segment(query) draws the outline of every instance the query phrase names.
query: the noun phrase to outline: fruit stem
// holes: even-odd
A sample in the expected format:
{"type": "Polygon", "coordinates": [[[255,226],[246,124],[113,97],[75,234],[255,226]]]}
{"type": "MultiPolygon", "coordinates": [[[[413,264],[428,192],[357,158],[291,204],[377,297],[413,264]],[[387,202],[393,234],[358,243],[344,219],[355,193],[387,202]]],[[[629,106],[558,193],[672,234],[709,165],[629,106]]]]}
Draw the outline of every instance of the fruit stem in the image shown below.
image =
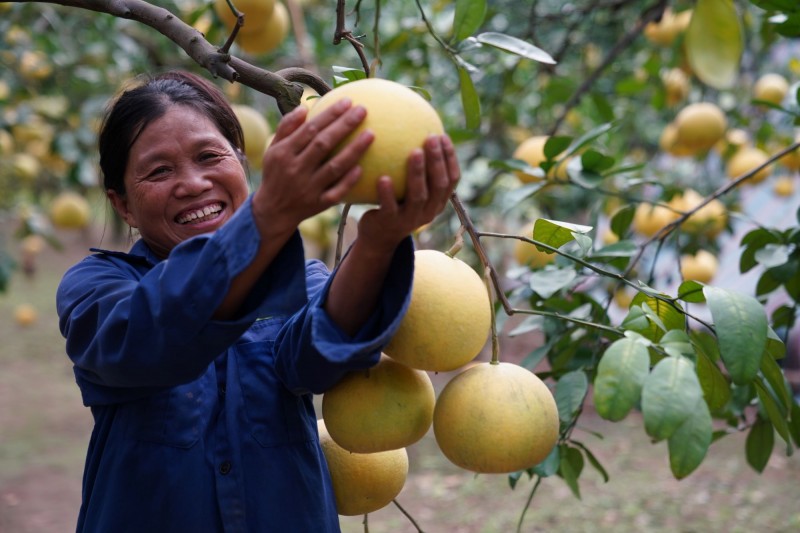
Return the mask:
{"type": "Polygon", "coordinates": [[[485,266],[483,279],[485,284],[489,299],[491,322],[492,357],[491,358],[490,364],[499,364],[499,339],[497,334],[496,319],[494,300],[494,293],[492,289],[491,274],[491,269],[489,266],[485,266]]]}
{"type": "Polygon", "coordinates": [[[522,530],[522,526],[524,519],[526,513],[540,484],[542,480],[542,476],[537,476],[537,479],[528,497],[526,504],[521,513],[520,518],[517,525],[517,533],[520,533],[522,530]]]}
{"type": "Polygon", "coordinates": [[[445,253],[448,257],[453,258],[463,248],[464,242],[463,238],[463,234],[466,228],[462,223],[454,238],[454,243],[445,253]]]}

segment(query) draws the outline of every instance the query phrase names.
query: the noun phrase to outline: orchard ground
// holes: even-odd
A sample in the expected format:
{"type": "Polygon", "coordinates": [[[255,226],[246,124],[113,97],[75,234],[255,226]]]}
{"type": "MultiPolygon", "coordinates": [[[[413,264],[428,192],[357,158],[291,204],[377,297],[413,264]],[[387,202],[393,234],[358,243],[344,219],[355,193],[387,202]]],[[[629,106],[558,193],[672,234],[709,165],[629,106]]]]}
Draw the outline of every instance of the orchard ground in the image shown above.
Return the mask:
{"type": "MultiPolygon", "coordinates": [[[[790,532],[800,530],[800,453],[787,458],[776,438],[776,452],[761,476],[744,462],[744,434],[731,435],[713,444],[704,463],[688,478],[678,482],[670,474],[665,443],[651,444],[636,414],[615,425],[598,418],[589,405],[575,436],[591,449],[611,476],[607,484],[588,464],[581,478],[582,500],[576,499],[561,478],[544,479],[526,513],[522,531],[606,531],[623,532],[726,531],[790,532]]],[[[8,291],[0,295],[0,461],[0,531],[7,533],[59,533],[74,530],[80,499],[83,460],[92,425],[90,411],[83,406],[58,329],[53,297],[62,272],[102,241],[107,248],[111,230],[99,224],[91,232],[60,232],[64,251],[46,250],[40,258],[35,276],[27,277],[17,270],[8,291]],[[15,306],[27,302],[38,310],[38,321],[27,327],[18,326],[12,318],[15,306]]],[[[534,483],[525,478],[512,491],[505,475],[474,475],[451,465],[439,452],[431,431],[419,442],[409,448],[410,475],[398,501],[426,533],[490,533],[514,531],[534,483]]],[[[368,516],[370,533],[417,531],[394,504],[368,516]]],[[[501,339],[504,361],[518,361],[532,346],[501,339]]],[[[364,532],[363,517],[341,517],[344,533],[364,532]]],[[[431,375],[438,391],[453,374],[431,375]]],[[[5,234],[6,244],[14,244],[5,234]]]]}

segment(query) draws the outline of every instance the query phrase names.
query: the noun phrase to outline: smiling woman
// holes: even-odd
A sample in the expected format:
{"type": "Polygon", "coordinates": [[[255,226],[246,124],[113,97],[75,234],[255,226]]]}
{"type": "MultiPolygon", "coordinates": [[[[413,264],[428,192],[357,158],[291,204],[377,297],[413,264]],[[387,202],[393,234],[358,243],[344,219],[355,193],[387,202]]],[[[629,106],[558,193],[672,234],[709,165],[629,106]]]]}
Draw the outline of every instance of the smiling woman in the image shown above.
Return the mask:
{"type": "Polygon", "coordinates": [[[341,202],[361,174],[358,162],[374,138],[371,132],[360,133],[341,150],[331,153],[364,119],[366,110],[344,101],[310,120],[303,106],[284,117],[263,160],[260,186],[251,193],[246,180],[243,134],[233,111],[215,86],[188,72],[165,72],[123,93],[110,107],[98,140],[105,190],[113,208],[141,237],[127,253],[97,250],[67,271],[56,294],[60,326],[85,405],[91,407],[95,424],[87,457],[78,531],[339,531],[336,503],[318,434],[312,396],[334,386],[348,371],[374,367],[408,307],[414,255],[410,234],[442,211],[459,178],[459,167],[447,136],[432,136],[408,158],[408,192],[403,203],[396,202],[388,176],[377,183],[380,205],[361,216],[355,241],[333,274],[318,260],[305,261],[298,223],[341,202]]]}

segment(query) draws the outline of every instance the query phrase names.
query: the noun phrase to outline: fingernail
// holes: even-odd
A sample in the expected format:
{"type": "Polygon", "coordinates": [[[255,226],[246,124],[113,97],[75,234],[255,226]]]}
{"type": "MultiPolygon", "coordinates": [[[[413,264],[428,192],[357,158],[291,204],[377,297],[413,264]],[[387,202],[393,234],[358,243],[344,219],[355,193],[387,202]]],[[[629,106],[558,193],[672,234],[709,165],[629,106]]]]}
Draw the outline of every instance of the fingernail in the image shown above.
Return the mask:
{"type": "Polygon", "coordinates": [[[342,111],[350,107],[352,103],[349,97],[343,97],[343,98],[338,101],[337,100],[336,106],[335,106],[337,110],[341,110],[342,111]]]}

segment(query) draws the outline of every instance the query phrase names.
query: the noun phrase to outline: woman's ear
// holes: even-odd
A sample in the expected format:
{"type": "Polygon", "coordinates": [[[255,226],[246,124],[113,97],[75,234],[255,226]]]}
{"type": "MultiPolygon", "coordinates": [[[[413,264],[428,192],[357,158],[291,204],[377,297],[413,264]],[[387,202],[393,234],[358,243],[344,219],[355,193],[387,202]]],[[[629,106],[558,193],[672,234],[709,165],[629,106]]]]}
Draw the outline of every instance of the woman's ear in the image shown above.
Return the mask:
{"type": "Polygon", "coordinates": [[[132,228],[137,228],[135,219],[128,208],[127,199],[126,195],[119,193],[113,189],[109,189],[105,192],[114,209],[123,220],[132,228]]]}

